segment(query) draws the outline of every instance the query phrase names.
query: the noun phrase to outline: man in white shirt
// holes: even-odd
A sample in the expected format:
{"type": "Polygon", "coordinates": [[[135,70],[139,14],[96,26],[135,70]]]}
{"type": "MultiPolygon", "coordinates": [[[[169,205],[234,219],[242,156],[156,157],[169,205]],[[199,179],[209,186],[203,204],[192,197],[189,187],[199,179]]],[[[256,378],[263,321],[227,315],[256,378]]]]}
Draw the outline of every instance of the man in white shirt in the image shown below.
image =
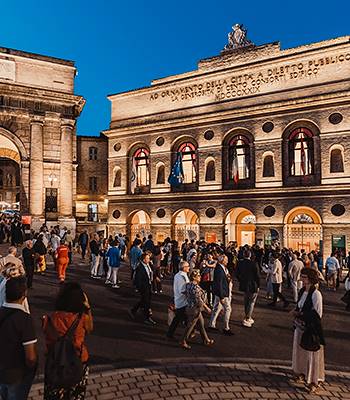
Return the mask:
{"type": "Polygon", "coordinates": [[[302,286],[302,282],[300,278],[300,273],[304,266],[303,262],[297,258],[300,256],[299,252],[296,252],[292,254],[292,261],[289,263],[288,268],[288,273],[290,278],[292,291],[293,291],[293,299],[295,303],[298,301],[298,292],[301,288],[302,286]]]}
{"type": "Polygon", "coordinates": [[[283,281],[283,270],[282,265],[279,259],[280,254],[276,253],[274,254],[273,255],[273,263],[271,273],[271,279],[273,290],[273,301],[268,305],[271,306],[275,306],[278,298],[279,298],[283,301],[284,305],[283,307],[286,308],[288,307],[289,303],[282,294],[280,290],[281,289],[281,285],[283,281]]]}
{"type": "Polygon", "coordinates": [[[189,263],[185,261],[181,261],[179,265],[179,271],[174,277],[173,287],[174,293],[175,316],[172,322],[169,327],[168,331],[166,335],[169,339],[173,339],[175,331],[179,323],[183,321],[187,324],[187,317],[186,310],[187,306],[186,289],[186,285],[189,281],[188,273],[190,268],[189,263]]]}
{"type": "Polygon", "coordinates": [[[326,263],[326,272],[327,276],[328,288],[333,290],[336,291],[336,283],[338,272],[340,268],[340,265],[338,259],[336,258],[334,253],[332,253],[330,257],[327,258],[326,263]]]}

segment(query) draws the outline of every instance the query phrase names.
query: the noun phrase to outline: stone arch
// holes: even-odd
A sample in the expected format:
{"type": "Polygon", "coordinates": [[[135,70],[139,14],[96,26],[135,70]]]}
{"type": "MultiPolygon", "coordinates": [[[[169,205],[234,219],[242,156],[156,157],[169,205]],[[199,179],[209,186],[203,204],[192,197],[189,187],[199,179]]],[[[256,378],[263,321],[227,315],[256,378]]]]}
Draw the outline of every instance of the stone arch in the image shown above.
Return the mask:
{"type": "Polygon", "coordinates": [[[230,242],[236,242],[237,246],[241,246],[246,244],[253,245],[255,242],[256,218],[253,212],[249,209],[245,207],[235,207],[228,210],[224,217],[225,235],[225,241],[227,245],[230,242]]]}
{"type": "Polygon", "coordinates": [[[320,130],[316,123],[310,120],[304,119],[300,119],[289,123],[285,128],[282,134],[282,164],[283,182],[284,186],[308,186],[319,185],[321,182],[321,169],[320,130]],[[307,172],[301,173],[300,150],[301,142],[302,140],[298,138],[302,131],[304,134],[304,145],[307,161],[304,165],[307,172]],[[299,161],[296,157],[299,157],[299,161]]]}
{"type": "MultiPolygon", "coordinates": [[[[14,145],[18,152],[22,161],[30,159],[29,158],[28,153],[22,141],[13,133],[2,127],[0,127],[0,139],[2,135],[14,145]]],[[[0,142],[0,148],[4,147],[0,142]]],[[[15,149],[10,147],[10,149],[16,151],[15,149]]],[[[9,146],[5,146],[6,149],[9,146]]]]}
{"type": "Polygon", "coordinates": [[[190,240],[194,239],[195,240],[199,240],[199,217],[197,213],[193,210],[189,208],[181,208],[174,212],[172,218],[172,235],[179,243],[183,242],[186,238],[190,240]]]}
{"type": "Polygon", "coordinates": [[[223,188],[227,190],[238,189],[246,189],[253,188],[255,183],[255,155],[254,136],[247,128],[237,127],[228,131],[225,135],[222,142],[222,182],[223,188]],[[238,178],[234,176],[233,167],[233,158],[236,157],[238,173],[238,178]]]}
{"type": "Polygon", "coordinates": [[[284,218],[284,247],[291,248],[294,250],[299,250],[304,249],[307,253],[312,250],[319,251],[320,249],[320,242],[323,236],[322,227],[322,220],[320,214],[313,208],[306,206],[299,206],[293,208],[287,212],[284,218]]]}
{"type": "Polygon", "coordinates": [[[132,241],[134,240],[137,234],[140,235],[140,238],[147,237],[151,232],[151,219],[149,213],[141,209],[132,211],[128,216],[127,221],[128,234],[132,241]]]}

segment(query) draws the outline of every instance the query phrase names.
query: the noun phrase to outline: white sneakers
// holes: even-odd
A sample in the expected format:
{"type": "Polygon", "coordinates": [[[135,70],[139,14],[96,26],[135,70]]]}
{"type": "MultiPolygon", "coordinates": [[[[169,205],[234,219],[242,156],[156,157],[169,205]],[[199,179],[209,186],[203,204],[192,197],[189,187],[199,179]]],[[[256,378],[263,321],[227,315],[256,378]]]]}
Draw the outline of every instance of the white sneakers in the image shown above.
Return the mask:
{"type": "Polygon", "coordinates": [[[245,327],[251,328],[254,323],[254,320],[251,318],[247,319],[245,319],[242,321],[242,325],[245,327]]]}

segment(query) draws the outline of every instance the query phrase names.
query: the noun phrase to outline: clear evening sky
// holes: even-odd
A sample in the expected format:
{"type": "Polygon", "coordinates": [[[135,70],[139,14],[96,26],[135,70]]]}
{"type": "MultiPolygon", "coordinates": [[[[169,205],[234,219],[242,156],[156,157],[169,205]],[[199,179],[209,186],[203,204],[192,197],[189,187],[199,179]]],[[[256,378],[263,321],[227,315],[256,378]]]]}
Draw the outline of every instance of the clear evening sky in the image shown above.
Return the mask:
{"type": "Polygon", "coordinates": [[[196,69],[197,61],[218,54],[227,42],[227,34],[234,23],[243,23],[248,30],[248,36],[256,45],[280,40],[282,49],[350,34],[349,14],[350,1],[261,1],[213,0],[135,0],[131,1],[107,0],[37,0],[2,0],[0,4],[0,47],[7,47],[76,61],[78,71],[75,92],[84,96],[87,102],[78,124],[78,134],[98,135],[100,131],[108,128],[110,116],[110,104],[105,95],[125,91],[150,85],[151,80],[196,69]]]}

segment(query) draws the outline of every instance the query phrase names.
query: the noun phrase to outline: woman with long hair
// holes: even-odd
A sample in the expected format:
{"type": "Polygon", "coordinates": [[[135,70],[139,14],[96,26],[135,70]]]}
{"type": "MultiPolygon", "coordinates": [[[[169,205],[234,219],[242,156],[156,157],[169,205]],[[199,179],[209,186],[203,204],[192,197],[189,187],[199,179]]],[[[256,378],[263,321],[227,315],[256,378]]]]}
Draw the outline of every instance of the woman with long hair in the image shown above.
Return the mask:
{"type": "Polygon", "coordinates": [[[83,373],[80,382],[68,388],[58,387],[52,387],[45,376],[44,396],[44,400],[83,400],[85,397],[88,373],[88,359],[89,357],[85,341],[86,334],[92,333],[93,327],[93,322],[90,305],[87,296],[82,289],[79,283],[71,282],[62,284],[56,300],[55,310],[51,316],[45,315],[43,318],[43,327],[48,353],[59,337],[63,337],[74,324],[77,324],[73,334],[73,345],[83,365],[83,373]]]}
{"type": "Polygon", "coordinates": [[[302,268],[300,277],[303,283],[303,287],[300,291],[297,306],[294,312],[294,324],[295,328],[294,332],[292,366],[295,379],[298,383],[304,383],[308,385],[311,395],[316,393],[320,382],[325,381],[324,350],[324,340],[321,322],[323,311],[322,295],[318,289],[318,276],[316,270],[309,268],[302,268]]]}

